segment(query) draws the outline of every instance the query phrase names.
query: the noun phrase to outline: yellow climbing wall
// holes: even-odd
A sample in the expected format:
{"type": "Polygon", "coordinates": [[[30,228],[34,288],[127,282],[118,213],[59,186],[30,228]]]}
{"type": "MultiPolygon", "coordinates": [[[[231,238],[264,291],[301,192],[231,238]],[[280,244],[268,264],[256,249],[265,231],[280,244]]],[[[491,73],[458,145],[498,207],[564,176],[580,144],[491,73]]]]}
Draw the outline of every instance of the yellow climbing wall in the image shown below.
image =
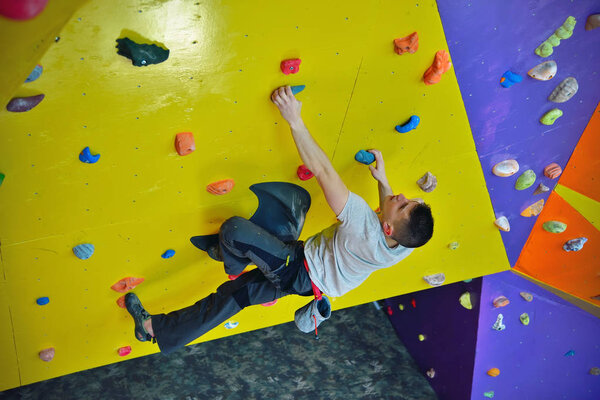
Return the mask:
{"type": "MultiPolygon", "coordinates": [[[[302,94],[304,121],[351,189],[377,208],[377,186],[366,167],[352,159],[360,148],[381,148],[392,187],[410,197],[421,196],[432,206],[437,226],[432,241],[396,266],[373,274],[363,286],[331,302],[336,309],[428,288],[421,276],[444,271],[448,283],[509,269],[502,245],[453,69],[437,85],[425,86],[421,78],[438,50],[447,48],[435,0],[405,2],[321,1],[306,0],[301,2],[141,1],[119,2],[114,0],[88,3],[78,10],[40,61],[45,70],[41,78],[18,89],[47,95],[40,105],[25,114],[0,111],[0,171],[7,176],[0,189],[0,231],[2,270],[0,362],[10,372],[0,377],[0,390],[156,352],[157,346],[135,341],[131,317],[115,303],[121,295],[109,287],[125,276],[146,278],[135,290],[150,313],[165,312],[195,303],[227,279],[221,265],[188,243],[191,236],[216,232],[221,222],[232,215],[251,216],[258,201],[247,188],[255,182],[292,181],[308,189],[313,199],[302,239],[336,221],[314,179],[303,183],[294,174],[300,162],[287,126],[269,100],[270,91],[283,84],[307,84],[302,94]],[[161,64],[134,68],[129,60],[116,54],[115,39],[125,36],[161,43],[171,50],[169,59],[161,64]],[[418,30],[421,46],[416,54],[395,55],[392,40],[418,30]],[[195,133],[197,151],[185,157],[178,156],[173,145],[175,134],[186,130],[195,133]],[[235,190],[224,196],[213,196],[204,190],[208,183],[227,178],[235,179],[235,190]],[[427,195],[414,182],[429,170],[438,178],[438,188],[427,195]],[[82,262],[71,253],[73,245],[92,242],[97,250],[91,258],[82,262]],[[281,59],[302,58],[299,74],[286,76],[278,70],[281,59]],[[394,126],[406,122],[413,113],[422,119],[418,129],[406,134],[395,133],[394,126]],[[77,156],[86,145],[102,156],[97,164],[82,164],[77,156]],[[38,352],[48,347],[56,347],[54,361],[39,361],[38,352]],[[130,345],[134,351],[121,359],[116,349],[130,345]],[[167,249],[177,250],[175,257],[165,260],[159,256],[167,249]],[[49,305],[36,306],[36,298],[49,296],[49,305]],[[461,243],[457,250],[447,249],[452,240],[461,243]]],[[[233,318],[240,325],[231,331],[219,326],[197,341],[204,341],[289,321],[308,299],[290,295],[271,307],[253,306],[233,318]]]]}

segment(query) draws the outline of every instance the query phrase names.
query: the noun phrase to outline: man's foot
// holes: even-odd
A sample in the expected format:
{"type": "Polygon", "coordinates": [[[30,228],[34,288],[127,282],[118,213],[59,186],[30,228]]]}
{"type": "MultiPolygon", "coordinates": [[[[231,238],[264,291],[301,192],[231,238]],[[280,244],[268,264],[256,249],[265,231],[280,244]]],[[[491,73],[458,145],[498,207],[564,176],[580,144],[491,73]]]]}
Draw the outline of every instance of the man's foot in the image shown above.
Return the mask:
{"type": "Polygon", "coordinates": [[[144,327],[144,322],[151,318],[150,314],[144,309],[138,297],[134,293],[130,292],[125,295],[125,302],[126,308],[133,318],[135,325],[135,335],[138,340],[142,342],[149,341],[156,342],[156,339],[151,335],[147,331],[144,327]]]}
{"type": "Polygon", "coordinates": [[[213,260],[221,262],[223,261],[221,251],[219,244],[215,244],[207,248],[206,252],[213,260]]]}

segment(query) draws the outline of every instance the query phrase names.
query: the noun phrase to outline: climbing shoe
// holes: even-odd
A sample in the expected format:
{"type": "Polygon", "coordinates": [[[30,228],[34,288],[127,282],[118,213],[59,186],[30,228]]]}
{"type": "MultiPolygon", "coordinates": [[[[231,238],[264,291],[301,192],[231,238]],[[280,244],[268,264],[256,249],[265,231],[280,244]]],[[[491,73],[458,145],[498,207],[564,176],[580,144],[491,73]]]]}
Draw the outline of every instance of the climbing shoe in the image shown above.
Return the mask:
{"type": "Polygon", "coordinates": [[[125,305],[127,310],[131,315],[134,320],[135,326],[135,335],[138,340],[142,342],[149,341],[156,342],[156,339],[149,334],[145,329],[143,325],[144,321],[148,320],[151,316],[143,307],[138,297],[134,293],[130,292],[125,295],[125,305]]]}
{"type": "Polygon", "coordinates": [[[206,251],[207,253],[213,260],[221,262],[223,261],[221,250],[219,244],[215,244],[209,247],[208,247],[206,251]]]}

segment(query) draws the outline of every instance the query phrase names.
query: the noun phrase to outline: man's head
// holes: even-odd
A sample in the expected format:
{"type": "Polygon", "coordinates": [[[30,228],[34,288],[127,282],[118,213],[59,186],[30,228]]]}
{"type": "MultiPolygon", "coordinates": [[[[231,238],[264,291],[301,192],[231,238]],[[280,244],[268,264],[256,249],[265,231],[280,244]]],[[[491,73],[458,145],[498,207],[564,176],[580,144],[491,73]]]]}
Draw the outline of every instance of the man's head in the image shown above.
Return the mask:
{"type": "Polygon", "coordinates": [[[433,219],[430,207],[424,203],[422,199],[407,199],[403,194],[392,196],[387,196],[384,200],[381,211],[382,215],[382,227],[385,235],[390,237],[404,247],[413,248],[422,246],[430,239],[433,233],[433,219]]]}

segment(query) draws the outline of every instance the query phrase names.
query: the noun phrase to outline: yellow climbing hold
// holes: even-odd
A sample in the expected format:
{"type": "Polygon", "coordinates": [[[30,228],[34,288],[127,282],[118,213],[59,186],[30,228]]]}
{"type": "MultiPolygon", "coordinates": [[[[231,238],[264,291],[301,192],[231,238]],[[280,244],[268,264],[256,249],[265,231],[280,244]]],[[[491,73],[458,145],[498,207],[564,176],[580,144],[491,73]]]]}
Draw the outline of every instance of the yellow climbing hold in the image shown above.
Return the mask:
{"type": "Polygon", "coordinates": [[[471,301],[470,293],[468,292],[466,292],[462,294],[459,299],[460,304],[465,308],[471,310],[473,307],[471,301]]]}

